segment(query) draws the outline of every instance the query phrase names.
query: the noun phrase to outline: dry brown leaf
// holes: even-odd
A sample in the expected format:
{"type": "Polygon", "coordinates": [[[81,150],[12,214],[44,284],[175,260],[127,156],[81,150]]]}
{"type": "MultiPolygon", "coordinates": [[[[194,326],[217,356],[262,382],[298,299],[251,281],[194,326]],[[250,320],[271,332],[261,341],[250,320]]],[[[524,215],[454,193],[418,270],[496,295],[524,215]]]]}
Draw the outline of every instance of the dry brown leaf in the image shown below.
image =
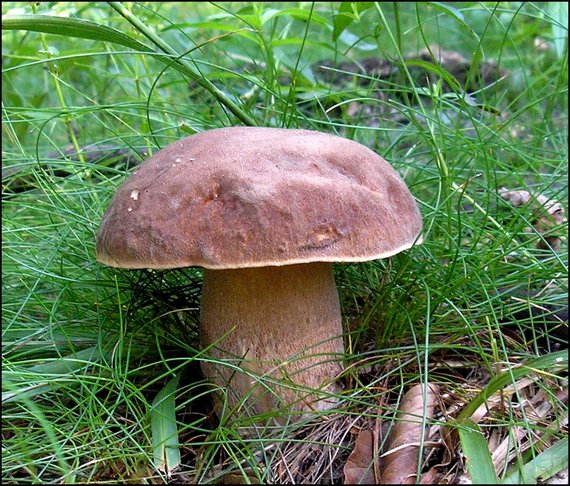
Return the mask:
{"type": "Polygon", "coordinates": [[[440,471],[440,467],[434,467],[426,471],[426,473],[421,475],[420,484],[441,484],[444,474],[440,471]]]}
{"type": "MultiPolygon", "coordinates": [[[[424,385],[419,384],[413,386],[403,397],[398,414],[398,419],[391,432],[386,453],[382,453],[382,461],[380,467],[381,474],[379,480],[380,484],[415,484],[419,461],[420,441],[428,437],[427,430],[423,428],[424,404],[424,385]]],[[[429,421],[433,416],[436,400],[437,386],[429,384],[425,394],[425,418],[429,421]]]]}
{"type": "MultiPolygon", "coordinates": [[[[511,203],[512,206],[517,207],[530,204],[534,214],[535,220],[532,227],[541,234],[549,232],[554,228],[563,224],[566,220],[564,209],[560,203],[541,194],[534,194],[525,190],[511,190],[503,187],[498,190],[501,198],[511,203]]],[[[561,238],[550,233],[537,243],[537,247],[541,249],[546,249],[549,247],[555,250],[559,250],[561,243],[561,238]]]]}
{"type": "Polygon", "coordinates": [[[375,484],[374,469],[373,461],[375,460],[374,441],[374,433],[370,430],[365,429],[360,431],[356,439],[356,443],[352,452],[348,458],[343,470],[344,474],[344,484],[375,484]]]}
{"type": "MultiPolygon", "coordinates": [[[[218,479],[219,484],[245,484],[245,480],[242,474],[237,474],[231,473],[225,475],[218,479]]],[[[255,476],[247,474],[247,478],[250,484],[260,484],[258,479],[255,476]]]]}

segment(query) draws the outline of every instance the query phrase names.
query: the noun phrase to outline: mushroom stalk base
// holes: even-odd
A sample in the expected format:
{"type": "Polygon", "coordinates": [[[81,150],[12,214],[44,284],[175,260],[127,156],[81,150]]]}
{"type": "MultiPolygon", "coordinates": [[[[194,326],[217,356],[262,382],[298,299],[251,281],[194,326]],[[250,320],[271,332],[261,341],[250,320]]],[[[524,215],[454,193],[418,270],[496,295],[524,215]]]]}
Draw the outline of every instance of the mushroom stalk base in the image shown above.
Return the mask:
{"type": "MultiPolygon", "coordinates": [[[[341,360],[344,351],[339,300],[330,263],[310,263],[286,266],[223,270],[204,270],[201,312],[201,335],[204,346],[212,346],[207,354],[223,363],[202,362],[203,372],[212,382],[227,389],[227,406],[241,413],[254,414],[265,413],[286,407],[293,411],[323,410],[334,406],[336,400],[327,394],[336,393],[340,390],[334,381],[342,370],[341,360]]],[[[216,406],[219,415],[223,401],[220,397],[216,406]]]]}

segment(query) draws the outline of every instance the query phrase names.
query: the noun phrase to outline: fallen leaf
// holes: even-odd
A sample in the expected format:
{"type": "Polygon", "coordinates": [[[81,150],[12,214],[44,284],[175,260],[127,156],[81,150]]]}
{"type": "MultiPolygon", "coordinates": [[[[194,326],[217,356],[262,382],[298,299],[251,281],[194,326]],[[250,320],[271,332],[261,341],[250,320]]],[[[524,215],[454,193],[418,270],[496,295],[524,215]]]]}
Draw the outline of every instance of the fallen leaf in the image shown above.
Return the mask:
{"type": "Polygon", "coordinates": [[[552,230],[558,226],[562,225],[566,220],[564,209],[560,203],[541,194],[535,194],[525,190],[511,190],[503,187],[498,190],[501,198],[509,202],[514,207],[518,207],[526,205],[530,205],[533,213],[534,220],[532,224],[535,230],[541,234],[546,236],[537,243],[537,248],[542,249],[552,248],[554,251],[558,250],[561,244],[561,237],[552,234],[552,230]]]}
{"type": "Polygon", "coordinates": [[[436,385],[428,384],[427,388],[422,384],[418,384],[409,389],[402,399],[396,423],[392,429],[388,442],[387,451],[382,454],[381,459],[379,484],[415,484],[418,469],[421,440],[428,437],[428,429],[423,427],[425,421],[429,421],[433,416],[435,406],[437,389],[436,385]]]}
{"type": "Polygon", "coordinates": [[[375,484],[374,469],[373,463],[375,459],[374,442],[373,432],[370,430],[365,429],[360,431],[356,439],[356,443],[352,452],[348,458],[343,470],[344,474],[344,484],[375,484]]]}

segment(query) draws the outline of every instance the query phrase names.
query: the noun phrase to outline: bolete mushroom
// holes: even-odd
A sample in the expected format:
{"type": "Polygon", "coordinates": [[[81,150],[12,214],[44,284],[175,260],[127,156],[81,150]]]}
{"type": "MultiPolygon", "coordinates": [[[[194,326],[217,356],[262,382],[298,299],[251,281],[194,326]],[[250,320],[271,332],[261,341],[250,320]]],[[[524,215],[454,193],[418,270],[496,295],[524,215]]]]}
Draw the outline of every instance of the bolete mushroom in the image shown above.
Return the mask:
{"type": "Polygon", "coordinates": [[[335,403],[334,395],[339,389],[334,379],[342,372],[343,332],[339,300],[332,269],[332,262],[357,262],[389,257],[419,242],[422,220],[414,198],[396,171],[382,157],[360,144],[341,137],[308,130],[251,127],[236,127],[209,130],[170,144],[140,165],[117,191],[103,217],[97,237],[97,259],[108,266],[136,269],[168,269],[200,265],[204,270],[201,310],[201,338],[214,360],[203,361],[203,372],[213,382],[228,389],[229,406],[239,405],[242,399],[260,414],[286,405],[294,411],[329,408],[335,403]]]}

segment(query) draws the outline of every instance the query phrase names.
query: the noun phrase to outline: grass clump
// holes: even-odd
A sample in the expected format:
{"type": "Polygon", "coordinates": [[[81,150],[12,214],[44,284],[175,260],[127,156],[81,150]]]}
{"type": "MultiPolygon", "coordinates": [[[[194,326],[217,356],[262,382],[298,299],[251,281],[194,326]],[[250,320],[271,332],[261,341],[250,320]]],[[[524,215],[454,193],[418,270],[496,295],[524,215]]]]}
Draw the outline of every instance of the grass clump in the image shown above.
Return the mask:
{"type": "Polygon", "coordinates": [[[567,225],[567,17],[553,3],[362,4],[200,3],[124,4],[108,2],[26,4],[3,2],[3,214],[2,223],[3,441],[2,478],[6,483],[121,482],[125,481],[339,483],[360,430],[374,431],[378,469],[402,395],[415,383],[437,383],[441,392],[421,454],[419,472],[434,481],[458,481],[468,472],[457,445],[470,454],[469,430],[485,439],[496,476],[505,482],[545,480],[536,472],[542,460],[564,467],[559,446],[567,441],[567,225]],[[160,272],[115,270],[96,264],[94,242],[99,220],[114,191],[136,164],[172,141],[209,128],[242,124],[309,128],[347,136],[377,151],[399,171],[420,205],[425,225],[424,244],[387,260],[335,267],[345,321],[345,370],[340,408],[284,427],[260,429],[255,418],[214,417],[211,406],[212,387],[201,378],[199,362],[209,357],[198,345],[197,326],[201,278],[200,269],[160,272]],[[504,191],[527,191],[528,203],[516,204],[504,191]],[[179,454],[160,447],[169,441],[179,454]]]}

